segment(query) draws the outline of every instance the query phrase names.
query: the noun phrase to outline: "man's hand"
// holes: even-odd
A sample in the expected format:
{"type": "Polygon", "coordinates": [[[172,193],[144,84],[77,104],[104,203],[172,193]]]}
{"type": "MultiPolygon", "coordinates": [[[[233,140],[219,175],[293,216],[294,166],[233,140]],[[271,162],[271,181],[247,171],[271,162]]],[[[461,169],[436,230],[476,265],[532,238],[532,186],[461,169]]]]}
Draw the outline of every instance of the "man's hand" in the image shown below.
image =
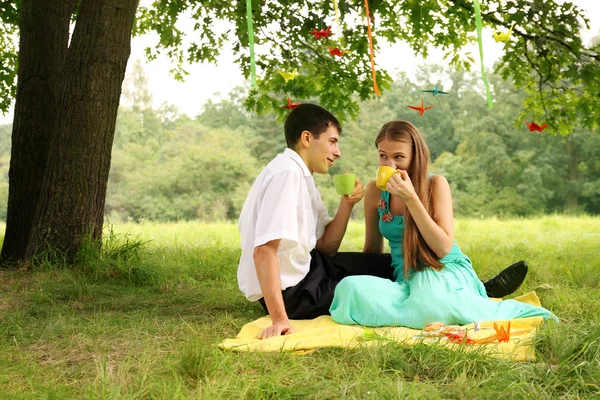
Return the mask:
{"type": "Polygon", "coordinates": [[[352,206],[359,202],[363,198],[365,191],[363,183],[362,183],[358,177],[357,178],[356,176],[355,181],[354,189],[352,193],[348,195],[343,195],[342,197],[347,204],[351,206],[352,206]]]}
{"type": "Polygon", "coordinates": [[[257,277],[263,294],[263,298],[267,307],[271,320],[275,322],[259,334],[257,338],[262,339],[283,334],[293,333],[295,330],[289,323],[284,302],[282,297],[280,273],[277,256],[277,249],[280,243],[280,239],[270,241],[263,245],[255,247],[254,252],[254,260],[257,273],[257,277]]]}
{"type": "Polygon", "coordinates": [[[295,332],[295,328],[289,324],[289,320],[285,319],[286,320],[281,320],[277,321],[270,326],[266,328],[259,334],[257,338],[262,340],[271,337],[283,335],[287,335],[295,332]]]}
{"type": "Polygon", "coordinates": [[[341,198],[340,204],[334,218],[326,227],[323,235],[317,240],[316,249],[320,251],[321,253],[331,257],[335,255],[339,248],[346,230],[349,219],[354,205],[362,199],[365,192],[365,188],[360,179],[355,178],[355,185],[352,193],[348,195],[343,195],[341,198]]]}

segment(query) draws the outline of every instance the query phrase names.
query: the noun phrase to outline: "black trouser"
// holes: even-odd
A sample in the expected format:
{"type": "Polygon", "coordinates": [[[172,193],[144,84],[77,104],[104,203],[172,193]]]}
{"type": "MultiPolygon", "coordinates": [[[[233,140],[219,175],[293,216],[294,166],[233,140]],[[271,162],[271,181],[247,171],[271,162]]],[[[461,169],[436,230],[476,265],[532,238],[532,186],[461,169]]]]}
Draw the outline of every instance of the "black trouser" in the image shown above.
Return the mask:
{"type": "MultiPolygon", "coordinates": [[[[311,253],[311,262],[309,272],[304,279],[294,286],[282,291],[283,299],[287,314],[289,319],[311,319],[323,315],[329,315],[329,311],[333,298],[336,285],[346,276],[359,275],[370,275],[392,280],[393,270],[391,266],[391,255],[354,252],[338,253],[333,257],[326,256],[314,249],[311,253]]],[[[259,302],[268,313],[264,299],[260,298],[259,302]]]]}

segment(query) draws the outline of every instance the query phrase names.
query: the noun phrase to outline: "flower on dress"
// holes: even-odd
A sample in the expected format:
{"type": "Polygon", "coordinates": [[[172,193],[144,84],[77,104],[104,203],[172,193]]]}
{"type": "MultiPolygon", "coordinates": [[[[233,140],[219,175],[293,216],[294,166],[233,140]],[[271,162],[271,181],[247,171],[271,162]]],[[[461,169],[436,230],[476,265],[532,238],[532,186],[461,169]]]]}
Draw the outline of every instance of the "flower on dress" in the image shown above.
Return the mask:
{"type": "Polygon", "coordinates": [[[384,199],[380,199],[378,202],[378,207],[380,210],[384,210],[386,207],[386,201],[384,199]]]}
{"type": "Polygon", "coordinates": [[[393,220],[393,216],[391,212],[388,211],[382,215],[382,220],[385,222],[391,222],[393,220]]]}

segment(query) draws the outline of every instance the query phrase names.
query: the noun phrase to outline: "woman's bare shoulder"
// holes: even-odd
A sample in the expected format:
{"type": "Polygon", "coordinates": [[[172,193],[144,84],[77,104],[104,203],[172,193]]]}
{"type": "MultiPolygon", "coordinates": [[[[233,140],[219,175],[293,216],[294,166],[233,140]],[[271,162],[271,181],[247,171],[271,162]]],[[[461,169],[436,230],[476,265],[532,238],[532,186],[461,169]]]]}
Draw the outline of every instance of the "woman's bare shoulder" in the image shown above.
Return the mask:
{"type": "Polygon", "coordinates": [[[381,191],[376,185],[376,181],[373,180],[373,181],[368,182],[365,187],[365,194],[376,194],[378,197],[381,191]]]}
{"type": "Polygon", "coordinates": [[[449,184],[446,178],[442,175],[440,175],[436,174],[431,177],[430,181],[434,188],[449,187],[449,184]]]}

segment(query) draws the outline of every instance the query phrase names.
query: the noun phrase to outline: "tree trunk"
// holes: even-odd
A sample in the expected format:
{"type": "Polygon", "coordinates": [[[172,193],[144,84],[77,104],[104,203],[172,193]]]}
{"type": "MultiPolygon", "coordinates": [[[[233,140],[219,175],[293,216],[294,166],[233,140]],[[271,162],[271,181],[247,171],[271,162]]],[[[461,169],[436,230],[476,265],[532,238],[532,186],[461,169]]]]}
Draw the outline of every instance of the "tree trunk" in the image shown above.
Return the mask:
{"type": "Polygon", "coordinates": [[[101,238],[104,205],[113,139],[121,88],[130,51],[131,32],[138,0],[82,0],[70,45],[68,45],[68,32],[73,0],[23,0],[21,14],[21,32],[18,85],[9,186],[9,203],[5,241],[2,251],[3,260],[25,261],[46,248],[73,253],[78,251],[86,236],[95,241],[101,238]],[[49,34],[55,30],[61,34],[49,34]]]}
{"type": "Polygon", "coordinates": [[[76,1],[44,0],[39,1],[22,0],[20,8],[20,34],[18,64],[18,78],[12,137],[12,144],[9,174],[9,192],[6,229],[1,255],[3,260],[22,261],[29,240],[39,199],[56,113],[54,98],[56,93],[58,78],[68,47],[70,17],[76,1]]]}

